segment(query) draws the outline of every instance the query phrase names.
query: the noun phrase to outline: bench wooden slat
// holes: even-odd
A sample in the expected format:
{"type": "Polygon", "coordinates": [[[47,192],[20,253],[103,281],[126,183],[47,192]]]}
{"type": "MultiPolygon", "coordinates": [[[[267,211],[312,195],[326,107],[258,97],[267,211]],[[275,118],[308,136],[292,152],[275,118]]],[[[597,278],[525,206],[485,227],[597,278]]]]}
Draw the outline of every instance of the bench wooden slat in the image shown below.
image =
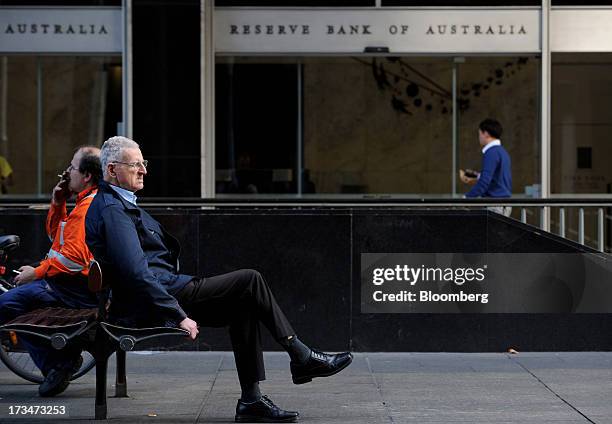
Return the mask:
{"type": "Polygon", "coordinates": [[[83,321],[92,322],[96,320],[98,311],[97,308],[87,309],[76,309],[48,307],[32,311],[18,317],[10,321],[5,325],[16,324],[25,324],[47,326],[60,326],[76,324],[83,321]]]}

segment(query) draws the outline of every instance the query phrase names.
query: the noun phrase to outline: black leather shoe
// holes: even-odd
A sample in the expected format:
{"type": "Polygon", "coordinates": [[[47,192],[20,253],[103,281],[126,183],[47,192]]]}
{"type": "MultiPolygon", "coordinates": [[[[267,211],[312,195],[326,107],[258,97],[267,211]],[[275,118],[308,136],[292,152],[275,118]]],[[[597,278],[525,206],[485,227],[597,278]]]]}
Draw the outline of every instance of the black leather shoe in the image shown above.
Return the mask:
{"type": "Polygon", "coordinates": [[[240,400],[239,399],[236,408],[235,422],[297,422],[300,413],[293,411],[286,411],[279,408],[265,395],[263,395],[260,400],[252,403],[245,403],[240,400]]]}
{"type": "Polygon", "coordinates": [[[65,369],[60,368],[56,369],[52,369],[47,373],[43,382],[39,387],[39,395],[42,397],[51,397],[59,394],[66,390],[74,373],[78,372],[84,360],[80,354],[79,357],[71,368],[65,369]]]}
{"type": "Polygon", "coordinates": [[[292,361],[290,365],[291,369],[292,377],[294,384],[303,384],[309,382],[316,377],[325,377],[333,375],[339,372],[348,366],[352,361],[353,357],[351,353],[347,352],[335,354],[329,354],[312,350],[310,356],[304,363],[296,363],[292,361]]]}

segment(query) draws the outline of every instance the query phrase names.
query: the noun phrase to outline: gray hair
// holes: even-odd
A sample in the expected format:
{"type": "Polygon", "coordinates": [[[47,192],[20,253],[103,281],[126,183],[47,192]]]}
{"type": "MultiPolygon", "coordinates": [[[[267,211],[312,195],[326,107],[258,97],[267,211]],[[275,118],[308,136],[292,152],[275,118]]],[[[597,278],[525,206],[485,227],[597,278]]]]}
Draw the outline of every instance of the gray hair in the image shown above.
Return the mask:
{"type": "Polygon", "coordinates": [[[128,138],[121,136],[114,136],[105,141],[101,148],[100,159],[104,177],[106,177],[108,172],[107,165],[113,162],[119,162],[123,160],[123,150],[130,148],[139,148],[139,145],[134,141],[128,138]]]}

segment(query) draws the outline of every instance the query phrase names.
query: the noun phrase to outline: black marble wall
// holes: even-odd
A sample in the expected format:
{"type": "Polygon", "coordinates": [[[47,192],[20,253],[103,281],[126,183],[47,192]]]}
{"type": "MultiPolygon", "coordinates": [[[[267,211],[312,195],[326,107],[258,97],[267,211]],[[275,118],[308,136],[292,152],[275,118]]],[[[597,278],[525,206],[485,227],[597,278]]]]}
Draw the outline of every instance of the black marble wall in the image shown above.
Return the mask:
{"type": "MultiPolygon", "coordinates": [[[[182,244],[181,271],[190,274],[208,276],[243,268],[255,268],[263,274],[296,331],[307,343],[325,350],[386,351],[504,351],[509,347],[526,350],[612,350],[612,318],[607,314],[362,314],[360,310],[360,253],[453,252],[577,252],[586,249],[572,242],[487,211],[368,209],[313,209],[227,209],[205,210],[193,209],[149,210],[182,244]]],[[[14,267],[42,258],[50,245],[43,231],[46,211],[26,210],[1,210],[0,215],[0,234],[16,233],[22,237],[22,246],[15,254],[10,265],[14,267]]],[[[202,329],[198,343],[181,343],[174,348],[200,350],[230,350],[231,346],[225,329],[202,329]]],[[[279,348],[263,331],[265,349],[274,350],[279,348]]]]}

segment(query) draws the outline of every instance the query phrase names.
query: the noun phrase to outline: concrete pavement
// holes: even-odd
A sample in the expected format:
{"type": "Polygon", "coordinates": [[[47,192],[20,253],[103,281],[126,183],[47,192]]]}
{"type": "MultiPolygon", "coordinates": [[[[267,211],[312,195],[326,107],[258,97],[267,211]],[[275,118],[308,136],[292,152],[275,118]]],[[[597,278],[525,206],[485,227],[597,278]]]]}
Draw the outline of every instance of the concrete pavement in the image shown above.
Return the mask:
{"type": "MultiPolygon", "coordinates": [[[[261,384],[262,390],[284,409],[299,410],[302,423],[437,423],[556,423],[612,423],[612,353],[590,352],[570,353],[520,353],[516,355],[495,353],[357,353],[351,366],[335,377],[315,379],[312,383],[299,386],[291,384],[288,355],[275,352],[265,354],[267,380],[261,384]]],[[[133,352],[128,354],[128,398],[109,398],[109,423],[217,423],[232,422],[239,389],[233,354],[225,352],[133,352]]],[[[93,371],[71,384],[65,393],[51,400],[37,397],[37,386],[22,380],[0,364],[0,422],[36,422],[34,415],[9,416],[9,407],[19,405],[54,405],[67,407],[68,416],[43,418],[39,422],[88,422],[93,418],[95,389],[93,371]]],[[[114,395],[114,364],[109,371],[109,395],[114,395]]]]}

